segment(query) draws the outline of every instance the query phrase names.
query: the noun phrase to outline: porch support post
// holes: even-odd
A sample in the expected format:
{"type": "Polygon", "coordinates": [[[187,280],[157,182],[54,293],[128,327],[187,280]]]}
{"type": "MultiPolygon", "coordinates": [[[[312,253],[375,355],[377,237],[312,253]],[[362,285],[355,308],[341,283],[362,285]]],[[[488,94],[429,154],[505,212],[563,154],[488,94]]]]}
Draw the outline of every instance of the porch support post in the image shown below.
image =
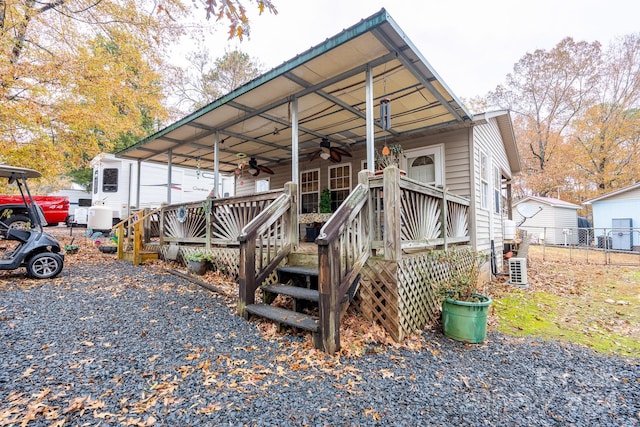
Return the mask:
{"type": "MultiPolygon", "coordinates": [[[[137,162],[137,171],[136,200],[136,207],[140,207],[141,177],[141,171],[142,163],[139,159],[137,162]]],[[[129,188],[128,193],[129,198],[127,208],[127,218],[131,213],[131,191],[129,188]]],[[[129,175],[131,179],[131,172],[129,175]]],[[[123,219],[125,218],[120,218],[123,219]]]]}
{"type": "Polygon", "coordinates": [[[220,198],[219,191],[219,135],[219,131],[216,131],[214,139],[214,181],[213,198],[220,198]]]}
{"type": "Polygon", "coordinates": [[[373,90],[373,75],[371,65],[367,64],[365,80],[366,114],[366,149],[367,169],[371,171],[375,170],[374,158],[375,148],[374,119],[373,90]]]}
{"type": "Polygon", "coordinates": [[[401,225],[401,209],[400,205],[401,201],[400,180],[400,170],[395,166],[389,166],[384,169],[383,176],[384,212],[384,256],[385,260],[400,260],[402,251],[400,229],[401,225]]]}
{"type": "MultiPolygon", "coordinates": [[[[172,173],[172,151],[170,148],[168,151],[168,159],[167,180],[167,202],[169,205],[172,203],[171,196],[172,173]]],[[[137,205],[140,205],[139,201],[137,205]]]]}
{"type": "Polygon", "coordinates": [[[298,115],[298,101],[297,97],[293,97],[291,104],[291,116],[292,138],[292,177],[291,181],[296,184],[298,184],[299,178],[299,168],[298,164],[299,156],[299,143],[298,134],[299,130],[298,115]]]}

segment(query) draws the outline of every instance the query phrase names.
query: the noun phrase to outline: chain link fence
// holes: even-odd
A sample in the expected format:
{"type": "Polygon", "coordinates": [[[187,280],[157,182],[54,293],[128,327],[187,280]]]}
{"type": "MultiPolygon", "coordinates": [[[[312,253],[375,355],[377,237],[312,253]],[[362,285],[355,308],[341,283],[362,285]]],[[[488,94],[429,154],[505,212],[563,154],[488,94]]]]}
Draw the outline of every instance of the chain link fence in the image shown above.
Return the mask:
{"type": "Polygon", "coordinates": [[[560,256],[565,259],[597,264],[628,265],[640,265],[640,228],[580,228],[530,227],[522,224],[517,231],[517,241],[522,236],[530,246],[541,246],[543,250],[543,259],[555,260],[560,256]],[[547,248],[554,251],[548,253],[547,248]]]}

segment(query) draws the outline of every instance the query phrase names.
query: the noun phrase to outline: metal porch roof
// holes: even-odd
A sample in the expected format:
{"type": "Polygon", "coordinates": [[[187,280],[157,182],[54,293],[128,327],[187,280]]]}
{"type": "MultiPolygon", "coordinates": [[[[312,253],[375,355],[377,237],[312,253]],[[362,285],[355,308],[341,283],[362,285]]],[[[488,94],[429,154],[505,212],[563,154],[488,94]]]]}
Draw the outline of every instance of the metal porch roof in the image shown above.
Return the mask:
{"type": "Polygon", "coordinates": [[[215,134],[219,133],[219,168],[221,172],[232,172],[244,157],[255,157],[260,165],[271,166],[291,160],[291,101],[298,98],[299,156],[301,161],[319,150],[321,138],[328,137],[332,145],[347,149],[366,142],[366,121],[365,80],[367,67],[371,67],[373,74],[373,90],[376,142],[385,136],[389,139],[470,120],[471,116],[384,9],[377,13],[275,68],[208,105],[117,154],[117,156],[136,160],[169,163],[169,155],[174,166],[213,168],[213,150],[215,134]],[[380,129],[377,108],[379,100],[386,97],[391,100],[391,130],[380,129]]]}

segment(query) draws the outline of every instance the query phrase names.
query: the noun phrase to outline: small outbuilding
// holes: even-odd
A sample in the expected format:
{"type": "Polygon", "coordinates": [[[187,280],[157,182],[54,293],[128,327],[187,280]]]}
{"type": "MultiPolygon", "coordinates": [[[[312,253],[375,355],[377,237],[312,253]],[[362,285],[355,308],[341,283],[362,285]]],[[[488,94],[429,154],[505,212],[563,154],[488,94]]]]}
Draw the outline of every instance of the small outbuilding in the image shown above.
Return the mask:
{"type": "Polygon", "coordinates": [[[640,182],[635,184],[597,197],[584,202],[585,205],[592,205],[594,231],[599,247],[605,247],[617,250],[627,250],[640,251],[640,206],[640,182]]]}
{"type": "Polygon", "coordinates": [[[580,206],[556,198],[529,196],[514,203],[513,217],[518,227],[526,231],[534,243],[544,243],[556,245],[578,244],[580,239],[578,229],[578,211],[580,206]]]}

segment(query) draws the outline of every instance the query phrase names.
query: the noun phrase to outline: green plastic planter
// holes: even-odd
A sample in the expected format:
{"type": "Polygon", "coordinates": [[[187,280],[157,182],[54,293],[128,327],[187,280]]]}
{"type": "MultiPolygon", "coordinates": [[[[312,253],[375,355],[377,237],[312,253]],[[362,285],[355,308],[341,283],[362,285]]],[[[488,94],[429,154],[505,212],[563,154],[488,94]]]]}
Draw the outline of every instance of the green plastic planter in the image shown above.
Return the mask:
{"type": "Polygon", "coordinates": [[[477,301],[459,301],[448,298],[443,301],[442,306],[442,313],[443,333],[447,336],[455,340],[470,343],[480,343],[486,339],[487,329],[487,315],[492,301],[490,297],[482,294],[475,294],[477,301]]]}

